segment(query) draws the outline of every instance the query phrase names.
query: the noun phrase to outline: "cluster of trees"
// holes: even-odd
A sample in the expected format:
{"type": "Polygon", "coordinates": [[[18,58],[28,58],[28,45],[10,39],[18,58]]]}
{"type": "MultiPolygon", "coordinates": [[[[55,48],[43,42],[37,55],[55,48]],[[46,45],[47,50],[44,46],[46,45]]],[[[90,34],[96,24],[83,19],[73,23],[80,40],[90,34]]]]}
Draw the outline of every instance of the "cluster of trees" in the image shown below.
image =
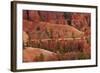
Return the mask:
{"type": "MultiPolygon", "coordinates": [[[[71,40],[71,38],[69,39],[37,39],[31,40],[29,39],[24,43],[24,45],[25,43],[24,48],[27,47],[25,48],[29,47],[42,49],[55,53],[57,55],[54,60],[56,59],[57,60],[72,60],[83,59],[87,59],[91,58],[90,47],[90,46],[86,39],[81,38],[79,39],[73,37],[71,40]]],[[[40,54],[39,56],[40,58],[42,55],[42,57],[45,55],[40,54]]],[[[41,57],[40,59],[38,57],[38,61],[41,61],[41,57]]],[[[33,54],[34,56],[34,53],[33,54]]]]}

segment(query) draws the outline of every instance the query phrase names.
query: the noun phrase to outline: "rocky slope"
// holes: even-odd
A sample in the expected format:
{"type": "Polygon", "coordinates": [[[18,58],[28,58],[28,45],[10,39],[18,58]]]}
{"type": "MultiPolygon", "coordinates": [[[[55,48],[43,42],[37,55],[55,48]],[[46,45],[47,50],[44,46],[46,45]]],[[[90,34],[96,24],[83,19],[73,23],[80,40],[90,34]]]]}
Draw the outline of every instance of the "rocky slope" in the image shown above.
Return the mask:
{"type": "Polygon", "coordinates": [[[29,62],[46,61],[69,60],[87,59],[90,59],[91,57],[91,38],[91,25],[90,21],[91,15],[88,13],[84,13],[66,12],[62,12],[44,11],[40,11],[24,10],[23,13],[23,62],[29,62]]]}

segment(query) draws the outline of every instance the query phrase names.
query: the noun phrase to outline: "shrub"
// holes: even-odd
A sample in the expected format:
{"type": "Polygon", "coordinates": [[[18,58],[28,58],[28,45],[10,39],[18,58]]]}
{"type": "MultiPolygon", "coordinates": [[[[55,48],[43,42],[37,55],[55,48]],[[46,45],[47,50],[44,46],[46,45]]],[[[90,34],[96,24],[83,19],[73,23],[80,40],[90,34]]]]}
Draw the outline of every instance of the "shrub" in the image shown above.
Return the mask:
{"type": "Polygon", "coordinates": [[[82,52],[80,52],[78,56],[78,59],[89,59],[90,58],[89,55],[87,55],[82,52]]]}

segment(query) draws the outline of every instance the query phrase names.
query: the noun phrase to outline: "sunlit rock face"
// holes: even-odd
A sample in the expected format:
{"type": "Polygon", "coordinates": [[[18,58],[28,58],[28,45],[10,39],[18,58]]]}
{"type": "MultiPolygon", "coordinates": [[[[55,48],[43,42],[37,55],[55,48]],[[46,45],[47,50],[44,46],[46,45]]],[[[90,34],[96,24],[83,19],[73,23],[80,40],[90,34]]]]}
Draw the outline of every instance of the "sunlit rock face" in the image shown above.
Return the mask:
{"type": "Polygon", "coordinates": [[[60,23],[60,25],[48,23],[49,22],[43,22],[35,23],[25,20],[24,20],[23,24],[24,22],[24,29],[23,27],[24,31],[29,32],[29,34],[32,39],[40,39],[38,38],[43,39],[58,38],[72,38],[73,37],[78,38],[82,37],[84,33],[81,31],[80,31],[77,29],[73,27],[66,24],[67,25],[61,25],[60,23]],[[34,25],[35,24],[37,25],[34,25]]]}
{"type": "Polygon", "coordinates": [[[29,40],[29,35],[25,32],[23,32],[23,42],[24,46],[27,46],[27,44],[29,40]]]}
{"type": "Polygon", "coordinates": [[[53,61],[51,60],[55,61],[53,60],[58,60],[57,55],[57,54],[43,49],[39,48],[26,47],[24,51],[23,52],[23,62],[30,62],[43,61],[53,61]]]}

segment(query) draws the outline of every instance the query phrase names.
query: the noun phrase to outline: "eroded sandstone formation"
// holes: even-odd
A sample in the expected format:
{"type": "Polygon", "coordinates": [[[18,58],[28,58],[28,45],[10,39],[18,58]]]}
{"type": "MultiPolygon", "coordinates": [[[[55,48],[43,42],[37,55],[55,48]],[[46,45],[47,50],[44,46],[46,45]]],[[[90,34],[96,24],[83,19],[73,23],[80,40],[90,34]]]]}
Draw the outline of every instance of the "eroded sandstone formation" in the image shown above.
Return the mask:
{"type": "Polygon", "coordinates": [[[46,61],[69,60],[87,59],[90,59],[91,57],[91,23],[90,18],[91,20],[91,15],[90,13],[86,13],[68,12],[63,12],[45,11],[37,11],[27,10],[23,10],[23,50],[23,62],[29,62],[46,61]]]}

